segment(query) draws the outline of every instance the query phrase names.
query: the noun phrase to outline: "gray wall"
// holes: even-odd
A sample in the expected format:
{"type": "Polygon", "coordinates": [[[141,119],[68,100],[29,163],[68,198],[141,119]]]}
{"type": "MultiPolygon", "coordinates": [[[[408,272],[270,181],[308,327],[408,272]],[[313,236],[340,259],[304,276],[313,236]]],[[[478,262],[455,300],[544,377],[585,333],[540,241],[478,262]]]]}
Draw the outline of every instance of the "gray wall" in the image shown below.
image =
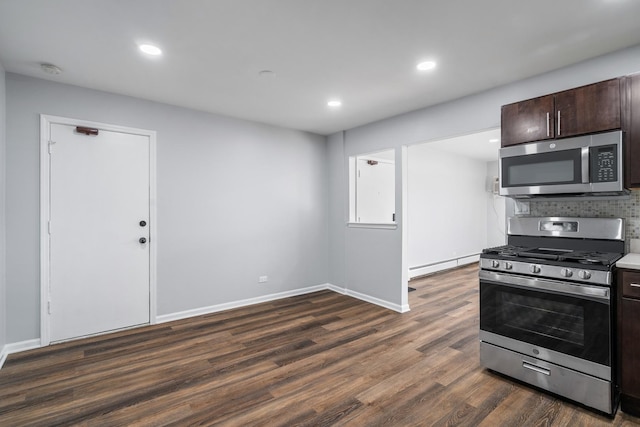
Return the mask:
{"type": "MultiPolygon", "coordinates": [[[[466,134],[499,126],[501,105],[627,74],[640,70],[640,45],[594,59],[588,61],[447,103],[390,118],[349,130],[344,133],[344,154],[342,159],[329,158],[333,163],[332,170],[345,167],[345,157],[368,152],[466,134]]],[[[395,304],[401,304],[403,290],[402,283],[403,270],[401,257],[403,224],[400,215],[396,215],[400,220],[398,230],[350,229],[345,226],[346,216],[341,218],[331,217],[330,228],[331,235],[344,234],[346,251],[343,258],[347,268],[347,288],[384,299],[395,304]]],[[[339,265],[341,253],[331,253],[330,265],[339,265]]],[[[345,195],[331,193],[332,204],[344,199],[345,195]]],[[[342,183],[333,182],[334,187],[347,189],[346,177],[342,176],[342,183]]],[[[397,169],[401,163],[396,161],[397,169]]]]}
{"type": "Polygon", "coordinates": [[[8,343],[39,338],[39,113],[153,130],[157,131],[158,314],[163,315],[328,283],[327,146],[325,137],[171,106],[7,73],[7,293],[8,343]],[[269,275],[268,283],[257,284],[260,275],[269,275]]]}
{"type": "Polygon", "coordinates": [[[39,337],[38,137],[38,113],[42,113],[149,129],[158,131],[158,314],[162,315],[329,282],[402,307],[406,302],[404,284],[406,265],[403,259],[404,216],[402,146],[465,134],[498,126],[500,105],[633,72],[640,71],[640,45],[628,49],[465,98],[398,116],[332,135],[327,139],[313,135],[11,74],[6,75],[7,134],[6,145],[6,302],[7,342],[18,342],[39,337]],[[396,148],[396,230],[382,230],[347,228],[347,157],[389,148],[396,148]],[[269,275],[269,283],[257,285],[258,275],[269,275]]]}
{"type": "Polygon", "coordinates": [[[5,157],[6,147],[6,103],[5,80],[5,71],[0,63],[0,352],[7,342],[6,329],[7,316],[6,293],[6,249],[5,251],[6,238],[5,215],[6,215],[5,200],[5,179],[6,161],[5,157]]]}

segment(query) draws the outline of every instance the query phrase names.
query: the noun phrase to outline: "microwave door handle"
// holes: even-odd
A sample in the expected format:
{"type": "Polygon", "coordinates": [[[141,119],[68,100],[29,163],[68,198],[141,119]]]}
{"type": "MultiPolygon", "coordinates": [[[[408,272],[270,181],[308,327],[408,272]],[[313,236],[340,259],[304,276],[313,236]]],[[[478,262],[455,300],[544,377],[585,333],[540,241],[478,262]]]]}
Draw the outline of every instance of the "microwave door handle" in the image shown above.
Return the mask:
{"type": "Polygon", "coordinates": [[[582,175],[581,179],[583,184],[589,184],[590,175],[589,166],[590,166],[589,161],[589,157],[590,151],[589,147],[581,147],[581,169],[582,175]]]}

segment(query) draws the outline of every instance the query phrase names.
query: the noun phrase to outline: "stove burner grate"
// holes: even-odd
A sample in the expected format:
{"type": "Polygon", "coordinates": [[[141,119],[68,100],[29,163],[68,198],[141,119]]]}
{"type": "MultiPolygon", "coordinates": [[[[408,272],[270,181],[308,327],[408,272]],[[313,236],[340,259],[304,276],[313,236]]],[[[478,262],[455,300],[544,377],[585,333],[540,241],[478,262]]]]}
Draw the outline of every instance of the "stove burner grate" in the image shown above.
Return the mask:
{"type": "Polygon", "coordinates": [[[508,245],[484,249],[483,253],[505,258],[514,258],[518,257],[525,258],[538,259],[544,261],[557,261],[587,265],[596,265],[609,266],[614,264],[622,255],[618,253],[612,253],[592,251],[586,251],[543,248],[527,247],[508,245]]]}
{"type": "Polygon", "coordinates": [[[559,259],[562,261],[577,262],[581,264],[594,265],[603,265],[607,266],[613,264],[616,260],[620,258],[620,254],[613,253],[593,252],[587,252],[575,251],[562,256],[561,255],[559,259]]]}

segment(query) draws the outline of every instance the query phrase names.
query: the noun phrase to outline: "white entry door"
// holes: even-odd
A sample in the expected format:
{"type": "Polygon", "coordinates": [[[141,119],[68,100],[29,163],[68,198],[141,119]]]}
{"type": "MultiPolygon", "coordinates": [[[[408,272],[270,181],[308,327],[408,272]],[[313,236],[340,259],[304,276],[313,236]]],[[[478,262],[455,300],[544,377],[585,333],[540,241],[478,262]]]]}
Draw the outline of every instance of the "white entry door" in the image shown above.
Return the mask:
{"type": "Polygon", "coordinates": [[[148,323],[150,319],[150,254],[149,250],[150,228],[150,140],[149,136],[98,129],[98,133],[67,124],[49,123],[50,140],[49,147],[49,296],[48,307],[50,341],[60,341],[148,323]]]}

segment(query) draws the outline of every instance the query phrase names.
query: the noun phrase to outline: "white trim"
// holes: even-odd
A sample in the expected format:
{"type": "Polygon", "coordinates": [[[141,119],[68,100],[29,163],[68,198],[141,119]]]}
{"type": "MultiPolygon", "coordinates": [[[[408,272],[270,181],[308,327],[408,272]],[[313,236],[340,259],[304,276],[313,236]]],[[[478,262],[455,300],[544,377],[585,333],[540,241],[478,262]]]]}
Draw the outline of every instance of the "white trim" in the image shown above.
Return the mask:
{"type": "Polygon", "coordinates": [[[348,289],[340,287],[330,284],[327,284],[327,289],[340,294],[345,295],[346,295],[348,289]]]}
{"type": "Polygon", "coordinates": [[[409,304],[400,305],[393,303],[374,297],[354,291],[346,289],[344,294],[348,296],[356,298],[366,302],[380,306],[400,313],[404,313],[410,311],[409,304]]]}
{"type": "Polygon", "coordinates": [[[50,281],[49,272],[50,254],[49,237],[47,232],[50,202],[50,167],[48,153],[48,140],[50,124],[54,119],[41,114],[40,119],[40,154],[39,158],[40,164],[40,265],[40,331],[41,341],[43,345],[48,345],[50,341],[49,324],[49,318],[46,314],[49,291],[48,285],[50,281]]]}
{"type": "Polygon", "coordinates": [[[356,228],[379,229],[388,229],[393,230],[397,229],[397,223],[362,223],[350,222],[346,224],[350,228],[356,228]]]}
{"type": "Polygon", "coordinates": [[[217,312],[228,310],[281,299],[329,289],[327,284],[323,284],[314,286],[257,297],[209,306],[163,315],[156,316],[157,323],[164,323],[217,312]]]}
{"type": "Polygon", "coordinates": [[[39,348],[42,346],[40,339],[34,339],[15,343],[6,344],[0,352],[0,367],[1,369],[7,358],[7,356],[11,354],[39,348]]]}
{"type": "Polygon", "coordinates": [[[0,351],[0,369],[1,369],[8,355],[8,353],[6,347],[4,345],[0,351]]]}
{"type": "Polygon", "coordinates": [[[401,187],[400,193],[401,215],[401,278],[401,302],[402,308],[409,312],[409,299],[408,294],[409,288],[409,284],[408,252],[409,254],[408,243],[409,224],[408,217],[408,192],[409,188],[408,171],[408,146],[403,145],[400,150],[400,159],[401,167],[400,171],[401,181],[400,185],[401,187]]]}
{"type": "MultiPolygon", "coordinates": [[[[381,299],[333,285],[329,283],[273,294],[211,306],[163,315],[159,315],[155,317],[155,323],[164,323],[227,310],[281,299],[325,290],[329,290],[343,295],[351,297],[401,313],[409,312],[409,305],[398,305],[381,299]]],[[[16,343],[6,344],[0,353],[0,369],[9,354],[30,350],[49,345],[41,339],[35,339],[16,343]]]]}
{"type": "Polygon", "coordinates": [[[355,298],[370,303],[402,313],[409,311],[408,305],[402,306],[370,296],[356,292],[327,283],[319,285],[252,298],[225,303],[163,315],[158,315],[156,319],[158,323],[164,323],[223,311],[281,299],[325,290],[329,290],[337,293],[355,298]]]}
{"type": "Polygon", "coordinates": [[[40,289],[41,305],[40,314],[40,341],[43,346],[50,345],[50,331],[49,316],[47,312],[47,302],[49,298],[49,284],[50,254],[48,226],[50,203],[50,179],[49,146],[50,124],[59,124],[90,127],[115,132],[145,136],[149,137],[150,148],[149,155],[149,221],[150,227],[149,252],[149,296],[150,300],[149,309],[149,324],[156,324],[157,312],[157,238],[156,163],[156,135],[155,131],[69,118],[40,114],[40,289]]]}
{"type": "Polygon", "coordinates": [[[149,307],[149,324],[155,324],[157,315],[157,250],[158,246],[157,201],[157,152],[156,148],[157,144],[156,131],[145,130],[143,135],[148,135],[150,144],[149,149],[149,228],[150,235],[149,244],[149,280],[150,282],[149,295],[150,302],[149,307]]]}

